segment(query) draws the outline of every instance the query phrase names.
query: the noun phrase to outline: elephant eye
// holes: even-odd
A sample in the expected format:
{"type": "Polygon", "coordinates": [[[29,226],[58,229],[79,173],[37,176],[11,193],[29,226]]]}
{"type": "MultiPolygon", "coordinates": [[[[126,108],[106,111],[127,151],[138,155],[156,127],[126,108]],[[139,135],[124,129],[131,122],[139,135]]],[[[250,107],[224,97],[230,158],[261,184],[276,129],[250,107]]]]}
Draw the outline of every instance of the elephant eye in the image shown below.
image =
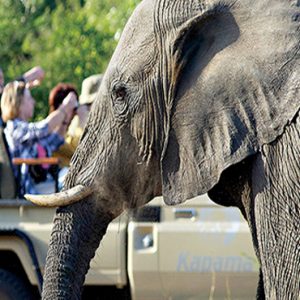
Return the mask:
{"type": "Polygon", "coordinates": [[[113,91],[115,100],[119,100],[118,101],[125,99],[127,93],[126,89],[127,88],[123,86],[119,86],[113,89],[115,90],[113,91]]]}
{"type": "Polygon", "coordinates": [[[127,92],[128,93],[125,85],[119,83],[113,87],[112,92],[112,103],[115,115],[118,119],[123,121],[127,118],[128,110],[128,103],[126,100],[127,96],[127,92]]]}
{"type": "Polygon", "coordinates": [[[126,90],[123,86],[122,88],[119,88],[116,93],[117,98],[125,98],[126,94],[126,90]]]}

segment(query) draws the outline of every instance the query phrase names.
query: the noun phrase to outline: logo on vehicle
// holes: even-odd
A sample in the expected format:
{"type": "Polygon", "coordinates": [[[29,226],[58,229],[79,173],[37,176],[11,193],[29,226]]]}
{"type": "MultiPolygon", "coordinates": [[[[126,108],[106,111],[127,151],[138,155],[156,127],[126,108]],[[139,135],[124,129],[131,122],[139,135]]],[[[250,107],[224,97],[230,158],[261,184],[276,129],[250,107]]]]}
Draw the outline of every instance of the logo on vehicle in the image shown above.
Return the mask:
{"type": "Polygon", "coordinates": [[[192,255],[188,252],[184,252],[179,254],[176,271],[179,272],[252,272],[256,271],[256,266],[255,261],[251,258],[244,256],[198,256],[192,255]]]}

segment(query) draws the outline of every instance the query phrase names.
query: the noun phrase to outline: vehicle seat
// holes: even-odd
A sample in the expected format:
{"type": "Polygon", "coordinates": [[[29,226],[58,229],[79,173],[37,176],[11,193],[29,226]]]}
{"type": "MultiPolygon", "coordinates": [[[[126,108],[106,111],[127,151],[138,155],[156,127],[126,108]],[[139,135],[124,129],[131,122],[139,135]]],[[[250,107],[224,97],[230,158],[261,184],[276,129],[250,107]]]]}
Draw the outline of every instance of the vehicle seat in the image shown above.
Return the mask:
{"type": "Polygon", "coordinates": [[[7,144],[2,126],[0,126],[0,198],[10,199],[15,198],[16,198],[17,194],[17,186],[15,178],[13,172],[12,165],[8,149],[8,145],[7,144]]]}

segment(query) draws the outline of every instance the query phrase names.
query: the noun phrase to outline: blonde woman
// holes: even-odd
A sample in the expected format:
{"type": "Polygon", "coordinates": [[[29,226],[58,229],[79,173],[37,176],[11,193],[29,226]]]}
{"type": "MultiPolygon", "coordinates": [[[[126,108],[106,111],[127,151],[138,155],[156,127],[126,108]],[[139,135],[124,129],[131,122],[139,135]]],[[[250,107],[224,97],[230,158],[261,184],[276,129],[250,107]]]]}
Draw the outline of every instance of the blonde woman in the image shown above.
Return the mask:
{"type": "MultiPolygon", "coordinates": [[[[72,118],[74,110],[77,105],[76,95],[72,92],[65,98],[59,109],[51,113],[48,117],[41,121],[37,122],[29,122],[34,113],[35,101],[25,83],[20,81],[15,81],[7,84],[4,88],[1,100],[2,121],[6,124],[4,131],[11,157],[16,157],[29,158],[43,156],[51,156],[53,151],[57,150],[64,142],[63,137],[72,118]]],[[[22,180],[21,185],[23,193],[37,193],[34,179],[29,173],[28,167],[24,166],[21,171],[22,175],[22,180]]],[[[17,175],[17,170],[14,169],[15,175],[17,175]]],[[[42,180],[42,177],[37,180],[42,180]]]]}

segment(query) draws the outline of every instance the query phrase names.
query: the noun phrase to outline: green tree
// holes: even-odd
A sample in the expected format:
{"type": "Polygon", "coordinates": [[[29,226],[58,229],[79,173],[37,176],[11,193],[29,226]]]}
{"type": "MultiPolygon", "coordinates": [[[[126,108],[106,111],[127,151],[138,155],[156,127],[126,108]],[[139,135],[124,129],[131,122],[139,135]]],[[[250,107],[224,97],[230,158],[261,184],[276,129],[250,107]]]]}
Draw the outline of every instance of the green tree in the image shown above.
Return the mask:
{"type": "Polygon", "coordinates": [[[6,77],[10,78],[17,74],[19,70],[16,66],[20,65],[23,61],[27,59],[28,53],[21,51],[23,41],[29,28],[28,23],[28,16],[26,13],[25,7],[22,5],[21,1],[7,0],[0,0],[0,39],[1,43],[0,52],[0,66],[5,72],[6,77]]]}
{"type": "Polygon", "coordinates": [[[66,0],[62,1],[40,0],[25,0],[21,1],[11,0],[0,0],[1,5],[0,14],[0,39],[5,41],[7,49],[0,49],[0,64],[8,78],[13,78],[35,65],[40,65],[46,70],[46,77],[41,86],[33,91],[34,97],[38,99],[36,108],[37,118],[44,117],[48,111],[47,101],[49,90],[60,81],[74,83],[79,90],[84,78],[92,74],[104,72],[126,22],[139,0],[86,0],[76,1],[66,0]],[[5,3],[5,13],[2,9],[2,2],[5,3]],[[13,26],[8,26],[13,19],[13,26]]]}

